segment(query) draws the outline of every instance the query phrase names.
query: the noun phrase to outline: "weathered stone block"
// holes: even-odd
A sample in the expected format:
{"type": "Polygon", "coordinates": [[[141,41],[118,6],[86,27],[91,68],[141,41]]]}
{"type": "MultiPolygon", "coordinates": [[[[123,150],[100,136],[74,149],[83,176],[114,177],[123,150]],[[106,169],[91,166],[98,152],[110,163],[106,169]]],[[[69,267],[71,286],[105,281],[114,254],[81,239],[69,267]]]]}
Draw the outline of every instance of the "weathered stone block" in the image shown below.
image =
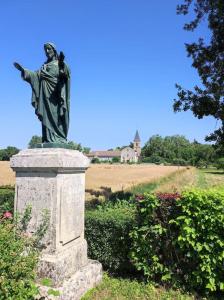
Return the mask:
{"type": "Polygon", "coordinates": [[[50,217],[50,224],[43,241],[44,247],[39,264],[38,273],[40,277],[48,277],[52,279],[54,286],[60,287],[62,294],[69,295],[73,293],[73,296],[63,296],[59,299],[78,299],[78,295],[99,281],[102,276],[101,264],[91,263],[87,258],[87,246],[84,236],[85,173],[89,163],[89,159],[81,153],[77,151],[68,149],[43,148],[22,150],[11,158],[11,167],[16,173],[15,211],[22,213],[28,204],[32,206],[32,218],[27,231],[31,233],[35,232],[42,219],[42,212],[47,209],[50,217]],[[75,282],[79,282],[78,286],[69,288],[65,283],[70,281],[75,282]],[[89,283],[82,283],[82,278],[88,279],[89,283]]]}

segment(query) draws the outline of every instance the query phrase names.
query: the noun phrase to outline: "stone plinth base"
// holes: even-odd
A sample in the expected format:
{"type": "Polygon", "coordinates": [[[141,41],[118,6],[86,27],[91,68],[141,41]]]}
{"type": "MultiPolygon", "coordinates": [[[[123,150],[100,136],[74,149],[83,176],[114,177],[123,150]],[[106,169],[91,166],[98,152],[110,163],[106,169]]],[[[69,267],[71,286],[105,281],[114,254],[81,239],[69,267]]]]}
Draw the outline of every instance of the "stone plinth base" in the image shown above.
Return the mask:
{"type": "Polygon", "coordinates": [[[47,287],[41,286],[39,287],[40,291],[40,296],[36,299],[41,299],[41,297],[48,296],[50,300],[51,299],[60,300],[78,300],[91,288],[95,287],[102,279],[102,266],[99,262],[91,260],[89,260],[87,265],[86,266],[81,268],[72,276],[68,279],[63,282],[63,284],[56,288],[54,289],[58,291],[59,291],[60,295],[56,297],[52,296],[49,297],[48,292],[49,288],[47,287]]]}
{"type": "Polygon", "coordinates": [[[63,281],[71,276],[83,266],[87,265],[88,261],[87,256],[87,245],[86,240],[82,239],[78,239],[77,241],[74,241],[73,245],[63,251],[56,254],[43,254],[40,259],[38,266],[38,277],[42,278],[46,277],[51,279],[54,287],[59,286],[63,281]]]}
{"type": "Polygon", "coordinates": [[[56,299],[71,300],[80,299],[81,295],[100,281],[102,276],[101,265],[97,262],[89,261],[87,257],[87,245],[84,236],[85,180],[85,172],[89,165],[89,159],[78,151],[60,148],[41,148],[37,149],[27,149],[21,151],[11,159],[11,167],[16,173],[15,204],[15,211],[22,214],[28,205],[32,207],[32,217],[28,227],[27,232],[31,234],[35,233],[42,222],[42,216],[43,212],[47,212],[49,217],[49,226],[42,242],[43,248],[38,268],[38,276],[42,278],[46,277],[51,279],[54,287],[60,291],[62,296],[56,299]]]}

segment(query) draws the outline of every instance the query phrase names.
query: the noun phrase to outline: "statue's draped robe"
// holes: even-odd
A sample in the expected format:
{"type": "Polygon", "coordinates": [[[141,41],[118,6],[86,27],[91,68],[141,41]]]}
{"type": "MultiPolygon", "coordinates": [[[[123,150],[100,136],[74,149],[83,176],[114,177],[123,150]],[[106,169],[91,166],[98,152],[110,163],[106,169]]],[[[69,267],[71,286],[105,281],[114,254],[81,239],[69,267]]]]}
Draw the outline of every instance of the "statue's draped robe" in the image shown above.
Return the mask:
{"type": "Polygon", "coordinates": [[[66,142],[67,138],[69,122],[70,86],[70,72],[68,67],[65,63],[64,68],[64,72],[66,76],[67,80],[59,80],[59,71],[58,60],[55,60],[44,64],[39,71],[33,72],[26,69],[24,70],[23,77],[27,82],[29,82],[32,88],[32,104],[35,109],[35,112],[42,124],[42,143],[62,143],[66,142]]]}

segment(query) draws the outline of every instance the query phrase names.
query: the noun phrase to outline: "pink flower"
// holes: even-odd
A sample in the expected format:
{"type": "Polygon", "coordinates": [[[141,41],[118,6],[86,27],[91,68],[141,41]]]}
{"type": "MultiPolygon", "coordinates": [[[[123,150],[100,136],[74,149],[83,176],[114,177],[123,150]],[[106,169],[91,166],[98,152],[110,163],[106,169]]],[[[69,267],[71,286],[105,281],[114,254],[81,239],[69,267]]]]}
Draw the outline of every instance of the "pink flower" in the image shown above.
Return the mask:
{"type": "Polygon", "coordinates": [[[180,194],[176,192],[177,193],[157,193],[156,195],[159,200],[177,200],[181,199],[181,195],[180,194]]]}
{"type": "Polygon", "coordinates": [[[12,217],[12,213],[8,211],[7,211],[3,214],[3,218],[7,219],[11,219],[12,217]]]}
{"type": "Polygon", "coordinates": [[[138,202],[139,201],[145,199],[144,195],[140,194],[138,195],[136,195],[135,198],[138,202]]]}

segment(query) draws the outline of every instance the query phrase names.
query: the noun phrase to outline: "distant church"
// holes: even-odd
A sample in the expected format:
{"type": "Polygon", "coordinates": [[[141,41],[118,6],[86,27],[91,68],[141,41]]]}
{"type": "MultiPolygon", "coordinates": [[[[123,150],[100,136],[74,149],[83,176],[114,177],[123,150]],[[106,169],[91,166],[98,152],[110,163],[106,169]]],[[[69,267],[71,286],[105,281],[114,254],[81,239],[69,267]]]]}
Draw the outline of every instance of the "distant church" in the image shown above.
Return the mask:
{"type": "Polygon", "coordinates": [[[138,131],[137,129],[134,139],[133,144],[133,148],[129,147],[125,147],[125,148],[121,150],[121,162],[125,163],[129,162],[136,163],[138,162],[141,154],[141,148],[140,144],[141,142],[138,131]]]}
{"type": "Polygon", "coordinates": [[[126,163],[130,162],[133,163],[137,163],[139,160],[141,153],[141,148],[140,144],[141,142],[138,131],[137,129],[134,139],[133,144],[133,148],[129,147],[126,147],[124,148],[120,151],[103,151],[101,150],[97,151],[93,151],[86,155],[88,156],[90,160],[94,158],[98,158],[101,161],[110,161],[115,157],[120,158],[120,160],[122,163],[126,163]]]}

